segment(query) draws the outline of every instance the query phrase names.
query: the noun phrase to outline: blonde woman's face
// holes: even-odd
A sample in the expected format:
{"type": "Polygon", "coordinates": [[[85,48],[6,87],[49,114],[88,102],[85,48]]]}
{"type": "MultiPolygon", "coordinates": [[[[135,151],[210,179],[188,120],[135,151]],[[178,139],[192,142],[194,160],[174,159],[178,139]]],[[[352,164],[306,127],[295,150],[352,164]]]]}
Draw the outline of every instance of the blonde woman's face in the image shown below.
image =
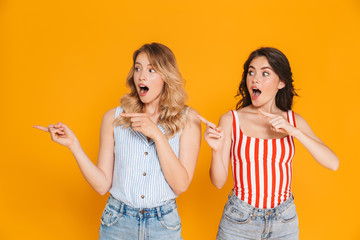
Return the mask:
{"type": "Polygon", "coordinates": [[[137,59],[136,57],[134,68],[135,68],[134,75],[134,83],[136,87],[140,100],[145,104],[153,103],[154,102],[159,101],[164,85],[164,81],[159,73],[156,72],[156,71],[150,63],[148,57],[146,53],[142,52],[143,53],[138,54],[137,59]]]}

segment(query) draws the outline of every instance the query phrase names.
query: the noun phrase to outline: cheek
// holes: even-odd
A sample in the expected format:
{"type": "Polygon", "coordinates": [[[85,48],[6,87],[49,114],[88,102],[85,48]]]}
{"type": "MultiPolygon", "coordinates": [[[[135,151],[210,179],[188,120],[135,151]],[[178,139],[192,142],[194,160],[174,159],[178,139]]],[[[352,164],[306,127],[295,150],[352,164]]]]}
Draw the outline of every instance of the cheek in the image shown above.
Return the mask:
{"type": "Polygon", "coordinates": [[[247,90],[251,84],[250,81],[251,81],[248,77],[245,82],[246,86],[247,90]]]}
{"type": "Polygon", "coordinates": [[[158,86],[159,91],[162,91],[164,86],[164,81],[159,81],[158,86]]]}
{"type": "Polygon", "coordinates": [[[161,90],[162,90],[163,86],[164,86],[164,82],[162,78],[159,76],[158,76],[154,78],[153,81],[155,86],[161,90]]]}
{"type": "Polygon", "coordinates": [[[269,89],[277,89],[279,85],[279,82],[275,80],[277,79],[267,79],[265,80],[264,80],[262,85],[264,86],[262,87],[265,87],[269,89]]]}
{"type": "Polygon", "coordinates": [[[133,75],[134,82],[137,81],[138,81],[139,77],[139,73],[137,72],[136,71],[133,75]]]}

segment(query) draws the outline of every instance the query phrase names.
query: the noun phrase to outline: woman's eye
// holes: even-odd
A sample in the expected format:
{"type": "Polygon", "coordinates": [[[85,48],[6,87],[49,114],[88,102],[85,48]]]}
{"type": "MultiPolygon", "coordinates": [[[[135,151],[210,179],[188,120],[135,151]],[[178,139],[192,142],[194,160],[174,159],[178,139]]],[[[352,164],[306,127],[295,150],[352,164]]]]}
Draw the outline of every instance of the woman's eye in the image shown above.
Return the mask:
{"type": "Polygon", "coordinates": [[[150,69],[149,72],[153,73],[157,72],[153,69],[150,69]]]}
{"type": "Polygon", "coordinates": [[[253,76],[254,74],[254,72],[253,71],[249,71],[248,74],[248,75],[253,76]]]}
{"type": "Polygon", "coordinates": [[[263,76],[269,76],[269,73],[265,72],[263,72],[263,76]]]}
{"type": "Polygon", "coordinates": [[[137,71],[137,72],[141,70],[139,69],[141,68],[135,67],[135,71],[137,71]]]}

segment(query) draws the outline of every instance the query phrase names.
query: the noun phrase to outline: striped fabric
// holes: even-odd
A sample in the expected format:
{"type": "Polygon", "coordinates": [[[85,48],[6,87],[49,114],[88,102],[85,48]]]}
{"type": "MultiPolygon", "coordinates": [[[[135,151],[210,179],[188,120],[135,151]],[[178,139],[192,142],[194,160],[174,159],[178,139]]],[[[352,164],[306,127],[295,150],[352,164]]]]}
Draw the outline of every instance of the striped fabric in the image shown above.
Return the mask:
{"type": "MultiPolygon", "coordinates": [[[[292,161],[295,149],[294,138],[289,136],[279,139],[262,139],[246,136],[241,130],[239,123],[238,115],[236,111],[231,111],[233,116],[232,140],[231,147],[232,170],[234,181],[234,193],[243,201],[257,208],[265,209],[274,208],[286,200],[291,194],[292,168],[292,161]]],[[[296,127],[294,112],[290,110],[287,113],[289,123],[296,127]]]]}
{"type": "MultiPolygon", "coordinates": [[[[114,150],[115,156],[113,180],[110,192],[113,197],[135,208],[150,208],[160,206],[166,201],[177,197],[168,184],[162,172],[155,145],[153,140],[148,141],[145,135],[136,131],[129,127],[125,128],[121,126],[116,126],[114,130],[115,149],[114,150]]],[[[173,151],[178,158],[179,155],[179,140],[180,132],[169,139],[169,143],[173,151]]],[[[117,107],[115,117],[116,117],[124,110],[120,107],[117,107]]],[[[159,129],[164,133],[165,131],[160,124],[159,129]]]]}

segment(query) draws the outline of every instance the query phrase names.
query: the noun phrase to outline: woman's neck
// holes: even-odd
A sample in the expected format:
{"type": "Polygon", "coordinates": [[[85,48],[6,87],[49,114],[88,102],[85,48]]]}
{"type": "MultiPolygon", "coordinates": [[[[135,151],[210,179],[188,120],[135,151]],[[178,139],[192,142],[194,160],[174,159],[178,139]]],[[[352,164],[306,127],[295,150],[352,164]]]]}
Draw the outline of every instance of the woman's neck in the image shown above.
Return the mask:
{"type": "Polygon", "coordinates": [[[143,108],[143,112],[147,114],[154,123],[157,123],[158,118],[160,114],[160,105],[158,104],[145,104],[143,108]]]}
{"type": "Polygon", "coordinates": [[[263,105],[259,106],[250,105],[253,110],[256,111],[259,109],[260,109],[265,112],[270,113],[276,113],[281,112],[281,109],[278,108],[275,103],[275,100],[273,101],[263,105]]]}

